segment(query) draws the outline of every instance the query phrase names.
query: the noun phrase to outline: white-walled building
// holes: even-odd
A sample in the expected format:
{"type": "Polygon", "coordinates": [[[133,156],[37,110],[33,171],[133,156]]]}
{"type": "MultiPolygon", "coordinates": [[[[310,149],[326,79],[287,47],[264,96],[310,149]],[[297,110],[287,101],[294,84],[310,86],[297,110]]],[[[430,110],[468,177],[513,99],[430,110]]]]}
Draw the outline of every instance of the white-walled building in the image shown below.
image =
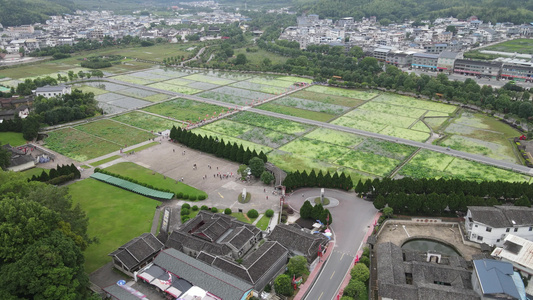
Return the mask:
{"type": "Polygon", "coordinates": [[[492,252],[491,256],[497,259],[511,263],[513,267],[519,270],[528,274],[533,275],[533,242],[517,236],[512,234],[508,234],[505,239],[502,247],[498,247],[492,252]]]}
{"type": "Polygon", "coordinates": [[[469,206],[465,221],[465,228],[470,241],[478,243],[485,243],[491,246],[502,246],[505,238],[509,233],[529,240],[533,240],[533,208],[517,206],[496,206],[492,207],[476,206],[469,206]]]}
{"type": "Polygon", "coordinates": [[[57,86],[50,86],[38,87],[35,91],[35,95],[38,96],[43,96],[47,98],[61,96],[65,94],[71,94],[71,86],[59,85],[57,86]]]}

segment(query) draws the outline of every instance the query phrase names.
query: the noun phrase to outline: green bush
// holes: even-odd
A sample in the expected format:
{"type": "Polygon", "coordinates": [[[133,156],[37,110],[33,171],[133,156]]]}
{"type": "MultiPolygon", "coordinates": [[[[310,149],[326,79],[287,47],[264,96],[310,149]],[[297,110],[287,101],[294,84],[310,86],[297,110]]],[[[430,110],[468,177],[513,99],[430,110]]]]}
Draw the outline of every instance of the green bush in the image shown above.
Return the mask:
{"type": "Polygon", "coordinates": [[[272,209],[268,209],[265,213],[265,217],[266,215],[269,219],[270,218],[274,215],[274,211],[272,209]]]}
{"type": "Polygon", "coordinates": [[[178,192],[176,195],[176,198],[181,199],[182,199],[183,195],[183,193],[182,192],[178,192]]]}
{"type": "Polygon", "coordinates": [[[189,200],[189,195],[188,194],[184,194],[181,199],[187,200],[188,198],[189,200]]]}
{"type": "Polygon", "coordinates": [[[194,205],[192,208],[193,211],[198,211],[199,209],[197,205],[194,205]]]}
{"type": "Polygon", "coordinates": [[[211,210],[212,213],[217,213],[218,211],[219,210],[215,207],[212,207],[211,210]]]}
{"type": "Polygon", "coordinates": [[[190,204],[186,203],[182,205],[182,209],[186,209],[184,208],[189,209],[191,208],[190,204]]]}
{"type": "Polygon", "coordinates": [[[184,215],[182,216],[181,217],[181,222],[184,223],[190,219],[190,216],[188,215],[184,215]]]}
{"type": "Polygon", "coordinates": [[[198,197],[198,200],[205,200],[206,199],[206,195],[200,194],[202,195],[198,195],[197,199],[198,197]]]}
{"type": "Polygon", "coordinates": [[[231,208],[227,208],[224,210],[224,214],[229,215],[231,215],[232,211],[231,208]]]}
{"type": "Polygon", "coordinates": [[[258,210],[252,209],[247,212],[247,216],[250,218],[257,218],[259,214],[257,211],[258,210]]]}
{"type": "Polygon", "coordinates": [[[189,209],[187,208],[183,208],[183,206],[180,213],[183,217],[185,215],[189,215],[190,213],[189,209]]]}
{"type": "Polygon", "coordinates": [[[196,201],[197,197],[196,195],[190,195],[189,198],[189,200],[194,201],[196,201]]]}
{"type": "Polygon", "coordinates": [[[202,205],[200,209],[203,210],[209,210],[209,207],[207,205],[203,205],[203,207],[202,205]]]}
{"type": "Polygon", "coordinates": [[[286,223],[287,221],[287,217],[283,215],[281,217],[281,221],[280,219],[281,223],[286,223]]]}

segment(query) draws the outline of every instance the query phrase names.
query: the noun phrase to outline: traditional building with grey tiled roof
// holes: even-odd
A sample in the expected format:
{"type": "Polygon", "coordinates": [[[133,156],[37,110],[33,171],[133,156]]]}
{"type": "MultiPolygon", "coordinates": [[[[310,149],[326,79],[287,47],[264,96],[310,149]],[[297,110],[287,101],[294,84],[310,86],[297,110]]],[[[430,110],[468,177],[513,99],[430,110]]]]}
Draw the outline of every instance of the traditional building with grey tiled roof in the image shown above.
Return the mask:
{"type": "Polygon", "coordinates": [[[427,262],[427,257],[422,253],[403,250],[399,247],[391,243],[382,243],[377,245],[376,255],[377,263],[378,294],[381,299],[438,300],[469,300],[480,299],[471,287],[471,273],[466,268],[466,261],[459,256],[441,257],[438,263],[431,261],[427,262]]]}
{"type": "Polygon", "coordinates": [[[321,234],[313,234],[305,231],[296,224],[290,225],[278,224],[266,239],[273,241],[277,241],[286,248],[294,255],[303,255],[311,263],[318,255],[319,248],[323,250],[329,241],[326,237],[321,234]]]}
{"type": "Polygon", "coordinates": [[[133,273],[152,261],[155,256],[164,246],[152,233],[145,233],[140,236],[133,239],[108,255],[113,258],[114,266],[118,269],[127,274],[133,277],[133,273]]]}

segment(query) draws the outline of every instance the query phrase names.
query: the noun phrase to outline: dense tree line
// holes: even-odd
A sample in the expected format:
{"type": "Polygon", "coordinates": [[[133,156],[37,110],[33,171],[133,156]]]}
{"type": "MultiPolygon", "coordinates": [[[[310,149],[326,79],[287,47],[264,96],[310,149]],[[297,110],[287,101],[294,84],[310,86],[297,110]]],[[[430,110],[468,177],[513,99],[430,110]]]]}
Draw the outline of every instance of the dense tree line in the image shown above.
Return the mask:
{"type": "Polygon", "coordinates": [[[259,157],[263,162],[267,163],[267,157],[261,150],[259,154],[255,150],[251,151],[248,147],[245,151],[243,146],[236,143],[230,143],[232,142],[225,143],[223,139],[215,138],[211,136],[204,136],[193,133],[189,130],[184,130],[180,127],[176,128],[175,125],[171,130],[169,137],[174,141],[181,143],[191,148],[216,155],[218,157],[224,158],[232,161],[248,165],[250,160],[255,157],[259,157]]]}
{"type": "Polygon", "coordinates": [[[41,96],[37,97],[34,101],[32,113],[41,117],[41,121],[49,125],[54,125],[95,116],[98,113],[102,113],[101,109],[98,106],[93,93],[84,93],[80,90],[74,89],[71,94],[67,94],[57,97],[46,98],[41,96]]]}
{"type": "Polygon", "coordinates": [[[313,206],[310,202],[309,200],[306,200],[300,209],[300,217],[304,219],[319,220],[324,224],[329,224],[330,226],[333,222],[333,219],[331,214],[328,209],[324,209],[322,205],[323,204],[317,204],[313,206]]]}
{"type": "Polygon", "coordinates": [[[504,204],[513,204],[519,206],[531,206],[530,200],[533,196],[533,188],[527,183],[507,182],[499,181],[489,182],[465,181],[457,179],[415,179],[407,177],[395,180],[389,178],[359,181],[355,188],[356,193],[373,200],[376,208],[380,209],[387,205],[394,209],[395,213],[411,214],[438,215],[458,211],[466,212],[468,206],[490,206],[504,204]]]}
{"type": "Polygon", "coordinates": [[[85,213],[78,205],[74,206],[66,188],[61,188],[35,181],[28,181],[21,173],[0,171],[0,225],[0,284],[0,298],[5,299],[98,299],[90,297],[88,287],[88,278],[84,269],[84,257],[82,252],[95,240],[87,235],[88,219],[85,213]]]}
{"type": "Polygon", "coordinates": [[[4,0],[0,0],[0,19],[3,26],[15,26],[39,23],[44,23],[50,15],[59,15],[65,13],[71,13],[74,9],[74,3],[69,0],[4,0]]]}
{"type": "Polygon", "coordinates": [[[57,165],[57,167],[49,170],[49,173],[43,170],[39,176],[33,175],[29,181],[38,181],[48,183],[53,185],[57,185],[71,180],[81,178],[81,174],[77,167],[73,164],[69,165],[60,165],[62,166],[57,165]]]}
{"type": "Polygon", "coordinates": [[[303,187],[313,187],[334,188],[338,188],[346,190],[349,190],[353,188],[353,183],[350,175],[346,175],[342,172],[340,175],[336,172],[333,172],[333,176],[329,171],[324,174],[320,170],[317,174],[314,169],[309,173],[305,170],[302,172],[298,171],[289,173],[283,182],[283,184],[289,191],[303,187]]]}

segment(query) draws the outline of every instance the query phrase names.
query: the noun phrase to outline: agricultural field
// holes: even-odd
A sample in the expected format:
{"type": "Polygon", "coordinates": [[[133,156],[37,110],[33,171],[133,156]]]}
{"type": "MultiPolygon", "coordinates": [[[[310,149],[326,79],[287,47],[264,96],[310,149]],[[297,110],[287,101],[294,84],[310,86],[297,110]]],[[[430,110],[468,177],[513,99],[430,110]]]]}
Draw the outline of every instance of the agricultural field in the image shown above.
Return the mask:
{"type": "Polygon", "coordinates": [[[504,52],[526,54],[533,54],[533,39],[517,39],[513,40],[507,41],[493,45],[483,48],[483,50],[495,51],[504,52]]]}
{"type": "Polygon", "coordinates": [[[66,128],[50,132],[45,140],[44,146],[54,151],[73,159],[77,161],[84,161],[98,157],[120,149],[120,145],[72,128],[66,128]]]}
{"type": "Polygon", "coordinates": [[[431,129],[427,127],[425,123],[421,121],[417,121],[411,128],[408,128],[416,131],[420,131],[424,132],[431,133],[431,129]]]}
{"type": "Polygon", "coordinates": [[[410,118],[415,119],[419,118],[425,114],[427,110],[404,106],[398,105],[393,105],[389,103],[385,102],[379,102],[372,100],[374,101],[369,101],[363,104],[356,109],[359,110],[365,110],[379,112],[392,115],[396,115],[410,118]]]}
{"type": "MultiPolygon", "coordinates": [[[[212,90],[212,92],[224,94],[228,95],[232,97],[246,98],[252,100],[265,100],[273,97],[273,95],[271,94],[263,93],[255,91],[248,90],[231,87],[227,86],[224,86],[219,88],[212,90]]],[[[250,102],[252,101],[247,101],[250,102]]]]}
{"type": "Polygon", "coordinates": [[[363,100],[369,100],[379,95],[378,93],[368,90],[361,90],[347,89],[325,86],[315,85],[305,89],[305,91],[312,92],[320,93],[351,98],[363,100]]]}
{"type": "Polygon", "coordinates": [[[123,123],[146,130],[154,132],[159,132],[170,129],[174,126],[180,127],[184,124],[169,120],[164,118],[141,112],[136,111],[131,113],[123,114],[111,119],[123,123]]]}
{"type": "Polygon", "coordinates": [[[400,106],[408,107],[414,109],[428,110],[430,112],[427,116],[437,113],[436,117],[437,116],[446,116],[453,113],[457,110],[457,106],[436,102],[435,101],[421,100],[411,97],[407,96],[389,93],[383,93],[371,101],[373,102],[377,102],[400,106]]]}
{"type": "Polygon", "coordinates": [[[293,82],[293,83],[300,82],[308,83],[309,84],[313,82],[313,80],[312,79],[299,77],[293,76],[282,76],[275,79],[279,80],[283,80],[293,82]]]}
{"type": "Polygon", "coordinates": [[[268,85],[256,83],[254,83],[247,81],[239,81],[241,82],[237,82],[230,85],[232,87],[251,90],[272,94],[278,94],[286,92],[288,90],[285,88],[268,85]]]}
{"type": "Polygon", "coordinates": [[[402,128],[390,126],[387,126],[387,127],[379,132],[381,134],[392,136],[404,139],[406,139],[414,141],[425,142],[430,136],[429,132],[425,132],[414,130],[402,128]]]}
{"type": "Polygon", "coordinates": [[[504,123],[494,118],[480,114],[476,114],[465,111],[458,117],[451,122],[443,131],[450,136],[442,141],[441,145],[449,147],[456,150],[479,154],[498,159],[503,159],[507,161],[519,163],[518,158],[514,155],[513,146],[509,140],[513,138],[521,135],[521,133],[504,123]]]}
{"type": "Polygon", "coordinates": [[[281,88],[285,88],[285,89],[290,87],[293,86],[294,82],[285,80],[280,80],[275,77],[255,77],[253,78],[248,80],[248,82],[259,84],[264,84],[272,86],[280,87],[281,88]]]}
{"type": "Polygon", "coordinates": [[[273,117],[247,112],[243,112],[230,117],[231,120],[254,126],[266,128],[271,130],[287,134],[296,135],[302,135],[307,132],[313,128],[312,126],[273,117]]]}
{"type": "Polygon", "coordinates": [[[208,114],[210,119],[216,112],[217,116],[221,112],[228,112],[227,108],[186,99],[179,98],[179,99],[172,100],[147,107],[142,110],[159,115],[169,117],[186,122],[188,121],[195,122],[201,118],[203,120],[208,114]]]}
{"type": "Polygon", "coordinates": [[[213,123],[208,124],[202,127],[202,129],[211,131],[231,136],[236,137],[249,131],[253,129],[254,127],[246,124],[232,121],[223,119],[213,123]]]}
{"type": "Polygon", "coordinates": [[[342,166],[354,169],[359,170],[366,173],[371,174],[382,177],[386,176],[394,170],[401,162],[401,161],[387,157],[368,152],[356,151],[350,151],[345,155],[341,158],[336,161],[336,163],[342,166]]]}
{"type": "Polygon", "coordinates": [[[247,141],[245,140],[211,131],[200,128],[195,128],[191,132],[204,136],[212,136],[212,137],[224,140],[225,143],[231,142],[232,143],[237,143],[237,145],[242,145],[245,150],[248,148],[252,151],[255,150],[258,154],[261,150],[262,152],[267,153],[272,150],[272,148],[252,142],[247,141]]]}
{"type": "Polygon", "coordinates": [[[74,127],[75,129],[86,133],[120,145],[133,145],[145,141],[154,137],[154,135],[148,132],[141,130],[110,120],[102,120],[74,127]]]}
{"type": "Polygon", "coordinates": [[[223,78],[207,76],[202,74],[194,74],[183,77],[183,79],[184,79],[196,81],[213,84],[216,85],[227,85],[235,82],[235,81],[223,78]]]}
{"type": "Polygon", "coordinates": [[[7,144],[9,144],[12,146],[18,146],[26,144],[26,140],[23,138],[23,134],[18,132],[0,132],[0,146],[7,144]]]}
{"type": "Polygon", "coordinates": [[[88,234],[92,237],[97,237],[100,242],[91,245],[84,251],[86,272],[91,273],[111,261],[111,257],[107,255],[125,243],[145,232],[149,233],[156,206],[161,203],[148,198],[122,189],[90,178],[69,185],[69,193],[72,197],[74,204],[79,204],[86,213],[89,218],[88,234]]]}
{"type": "Polygon", "coordinates": [[[352,148],[358,145],[363,142],[367,138],[353,134],[340,131],[333,130],[325,128],[317,128],[305,136],[307,138],[321,141],[326,143],[330,143],[341,146],[346,147],[352,148]]]}
{"type": "Polygon", "coordinates": [[[138,181],[152,186],[156,189],[163,190],[171,190],[175,194],[181,193],[196,197],[202,195],[208,197],[206,193],[202,191],[176,180],[167,177],[159,173],[154,174],[153,170],[143,167],[131,162],[122,162],[106,168],[104,169],[110,172],[131,178],[138,181]]]}
{"type": "Polygon", "coordinates": [[[160,82],[158,83],[150,84],[147,86],[158,89],[163,90],[190,95],[198,93],[202,91],[202,90],[192,88],[184,86],[178,86],[170,84],[160,82]]]}
{"type": "Polygon", "coordinates": [[[302,99],[306,99],[325,103],[345,107],[354,107],[363,103],[365,101],[356,99],[340,96],[330,95],[322,93],[312,92],[304,90],[301,90],[290,95],[294,97],[302,99]]]}
{"type": "Polygon", "coordinates": [[[83,85],[79,87],[76,87],[76,89],[78,89],[86,93],[92,92],[95,96],[101,95],[107,93],[108,93],[108,91],[91,86],[87,85],[83,85]]]}
{"type": "Polygon", "coordinates": [[[292,107],[285,106],[281,105],[277,105],[274,101],[274,103],[268,103],[258,106],[258,108],[264,110],[282,114],[292,116],[313,120],[324,122],[328,122],[330,120],[335,117],[335,115],[322,112],[318,112],[309,110],[292,107]]]}
{"type": "Polygon", "coordinates": [[[208,99],[211,99],[227,103],[236,104],[234,105],[242,106],[247,105],[250,101],[251,103],[250,99],[245,99],[247,98],[233,96],[212,91],[206,91],[199,94],[197,94],[197,96],[208,99]]]}
{"type": "Polygon", "coordinates": [[[424,120],[431,128],[435,131],[439,130],[444,123],[448,120],[448,117],[442,118],[429,118],[425,117],[424,120]]]}
{"type": "Polygon", "coordinates": [[[350,109],[350,107],[342,106],[323,102],[310,100],[306,99],[302,99],[290,96],[288,96],[274,101],[275,104],[280,105],[301,109],[309,110],[312,111],[325,113],[335,115],[340,115],[350,109]]]}
{"type": "Polygon", "coordinates": [[[305,137],[301,137],[279,148],[282,151],[291,153],[296,156],[301,157],[306,157],[310,158],[314,160],[318,160],[330,163],[335,163],[335,161],[352,151],[348,148],[322,142],[317,140],[313,140],[305,137]]]}
{"type": "Polygon", "coordinates": [[[413,153],[417,148],[410,146],[377,139],[368,138],[356,147],[355,148],[356,151],[368,152],[373,154],[390,158],[397,160],[404,160],[413,153]]]}
{"type": "Polygon", "coordinates": [[[125,82],[141,85],[147,85],[155,82],[158,80],[154,80],[136,77],[129,75],[120,75],[112,77],[112,79],[125,82]]]}
{"type": "Polygon", "coordinates": [[[468,180],[473,180],[477,181],[481,180],[494,181],[498,180],[514,182],[529,182],[531,178],[527,176],[510,171],[459,158],[436,152],[432,152],[428,150],[421,150],[416,156],[399,171],[399,176],[407,176],[417,178],[433,178],[431,177],[458,178],[468,180]]]}

